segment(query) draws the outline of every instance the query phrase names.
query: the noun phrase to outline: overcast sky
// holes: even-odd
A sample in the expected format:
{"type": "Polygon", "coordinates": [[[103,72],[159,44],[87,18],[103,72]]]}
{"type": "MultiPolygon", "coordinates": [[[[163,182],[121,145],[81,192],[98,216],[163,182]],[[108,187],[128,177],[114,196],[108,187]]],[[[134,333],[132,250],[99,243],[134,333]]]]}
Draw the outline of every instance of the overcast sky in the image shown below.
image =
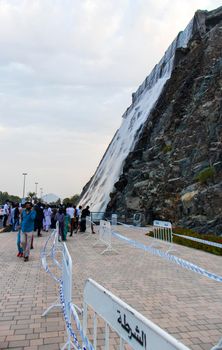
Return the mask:
{"type": "Polygon", "coordinates": [[[21,173],[28,172],[26,192],[35,190],[35,182],[39,183],[38,188],[42,187],[44,193],[55,193],[63,198],[79,192],[93,174],[114,133],[121,123],[121,116],[131,102],[131,95],[142,82],[154,66],[161,58],[167,48],[179,31],[184,29],[197,9],[211,10],[221,5],[221,0],[44,0],[0,0],[0,187],[0,191],[7,191],[11,194],[22,195],[23,178],[21,173]]]}

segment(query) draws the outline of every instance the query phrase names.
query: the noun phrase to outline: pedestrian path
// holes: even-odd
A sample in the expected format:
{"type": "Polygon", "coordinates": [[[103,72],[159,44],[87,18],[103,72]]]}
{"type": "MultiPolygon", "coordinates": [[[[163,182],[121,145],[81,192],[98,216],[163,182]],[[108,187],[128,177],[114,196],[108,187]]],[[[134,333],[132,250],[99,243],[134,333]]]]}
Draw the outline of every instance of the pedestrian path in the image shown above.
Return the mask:
{"type": "MultiPolygon", "coordinates": [[[[73,260],[73,302],[82,307],[82,296],[85,280],[90,277],[105,287],[190,348],[194,350],[210,350],[212,346],[216,344],[222,335],[222,284],[208,279],[148,253],[130,246],[115,238],[113,240],[114,247],[119,252],[102,255],[103,247],[99,246],[93,247],[96,235],[90,235],[87,239],[84,234],[78,234],[68,238],[67,245],[73,260]]],[[[0,233],[0,245],[1,249],[0,262],[1,269],[0,282],[0,349],[19,349],[28,350],[59,349],[66,339],[62,315],[58,312],[53,312],[45,318],[40,317],[42,313],[56,298],[58,293],[57,288],[51,279],[40,267],[39,254],[46,237],[35,238],[34,249],[31,253],[30,261],[26,263],[16,257],[16,233],[0,233]]],[[[192,262],[210,271],[222,275],[221,263],[222,258],[206,253],[177,245],[177,256],[192,262]]],[[[145,244],[150,240],[142,230],[117,227],[120,233],[145,244]]],[[[111,348],[117,350],[117,339],[114,334],[111,343],[111,348]]],[[[99,346],[103,345],[102,332],[98,341],[99,346]]],[[[92,334],[92,328],[88,332],[92,334]]]]}

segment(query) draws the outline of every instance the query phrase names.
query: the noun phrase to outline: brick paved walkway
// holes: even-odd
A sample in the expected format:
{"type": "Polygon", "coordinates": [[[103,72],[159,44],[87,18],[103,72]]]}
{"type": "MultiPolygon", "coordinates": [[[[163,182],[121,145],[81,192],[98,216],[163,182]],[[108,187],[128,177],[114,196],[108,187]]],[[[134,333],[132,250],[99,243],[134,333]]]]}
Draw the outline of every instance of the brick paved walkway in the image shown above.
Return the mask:
{"type": "MultiPolygon", "coordinates": [[[[148,253],[134,248],[114,238],[114,247],[118,250],[118,254],[101,255],[102,246],[91,247],[96,237],[92,234],[87,240],[84,234],[78,234],[68,240],[67,245],[73,260],[73,301],[81,307],[84,283],[87,278],[91,277],[171,334],[193,350],[208,350],[217,343],[222,334],[222,284],[208,279],[148,253]]],[[[27,263],[16,257],[16,233],[0,233],[0,245],[1,249],[0,262],[1,271],[0,280],[0,349],[17,349],[29,350],[58,349],[66,341],[63,320],[60,313],[54,312],[42,319],[41,314],[57,297],[57,288],[47,274],[40,268],[39,255],[40,248],[43,244],[45,237],[35,239],[34,246],[29,263],[27,263]]],[[[177,250],[175,254],[192,262],[212,272],[222,275],[222,258],[184,247],[176,246],[177,250]]],[[[134,239],[147,244],[151,241],[140,229],[128,229],[118,226],[118,231],[134,239]]],[[[112,344],[114,349],[117,349],[117,342],[114,337],[112,344]]],[[[99,335],[100,339],[99,345],[102,344],[102,335],[99,335]]]]}

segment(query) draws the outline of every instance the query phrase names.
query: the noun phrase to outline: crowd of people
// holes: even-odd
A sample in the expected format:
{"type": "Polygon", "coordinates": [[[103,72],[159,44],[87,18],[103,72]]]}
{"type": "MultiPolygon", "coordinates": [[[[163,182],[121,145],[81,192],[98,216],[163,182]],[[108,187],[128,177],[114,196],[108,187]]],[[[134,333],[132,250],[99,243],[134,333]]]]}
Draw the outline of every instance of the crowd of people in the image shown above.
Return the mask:
{"type": "MultiPolygon", "coordinates": [[[[70,237],[71,237],[78,232],[84,233],[86,230],[86,217],[90,215],[89,206],[83,209],[82,206],[76,207],[76,205],[69,204],[51,208],[49,205],[40,202],[33,204],[28,200],[23,206],[18,203],[5,202],[3,209],[3,227],[11,227],[11,230],[17,232],[17,237],[18,257],[23,257],[25,261],[29,261],[30,249],[33,249],[33,242],[34,232],[37,232],[38,237],[42,237],[42,230],[47,232],[51,229],[58,227],[60,241],[66,241],[68,233],[70,237]]],[[[94,233],[92,226],[92,233],[94,233]]]]}

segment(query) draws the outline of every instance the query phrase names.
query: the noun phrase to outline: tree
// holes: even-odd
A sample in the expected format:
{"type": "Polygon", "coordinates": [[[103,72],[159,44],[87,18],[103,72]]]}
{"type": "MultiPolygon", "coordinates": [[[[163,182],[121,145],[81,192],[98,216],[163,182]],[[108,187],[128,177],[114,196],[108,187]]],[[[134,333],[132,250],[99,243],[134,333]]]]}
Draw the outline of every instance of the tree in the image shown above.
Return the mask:
{"type": "Polygon", "coordinates": [[[32,201],[36,196],[36,193],[34,192],[30,192],[29,191],[28,196],[32,201]]]}
{"type": "Polygon", "coordinates": [[[63,204],[65,205],[69,204],[69,203],[73,205],[77,205],[79,200],[79,196],[80,198],[79,194],[76,194],[71,197],[69,199],[68,197],[63,199],[63,204]]]}
{"type": "Polygon", "coordinates": [[[9,200],[9,194],[6,192],[1,192],[0,190],[0,202],[3,203],[7,200],[9,200]]]}
{"type": "Polygon", "coordinates": [[[60,205],[61,203],[61,199],[59,198],[55,203],[56,205],[60,205]]]}
{"type": "Polygon", "coordinates": [[[50,202],[49,205],[50,206],[54,207],[55,206],[59,206],[61,203],[60,197],[58,200],[54,202],[50,202]]]}
{"type": "Polygon", "coordinates": [[[70,198],[66,197],[68,198],[64,198],[63,201],[63,205],[66,205],[70,203],[71,202],[70,198]]]}
{"type": "Polygon", "coordinates": [[[4,192],[0,191],[0,204],[3,204],[6,200],[7,202],[7,200],[15,203],[16,202],[21,202],[21,198],[17,196],[11,195],[8,194],[8,192],[4,192]]]}
{"type": "Polygon", "coordinates": [[[80,196],[79,194],[76,194],[70,198],[72,204],[77,205],[79,200],[80,196]]]}

